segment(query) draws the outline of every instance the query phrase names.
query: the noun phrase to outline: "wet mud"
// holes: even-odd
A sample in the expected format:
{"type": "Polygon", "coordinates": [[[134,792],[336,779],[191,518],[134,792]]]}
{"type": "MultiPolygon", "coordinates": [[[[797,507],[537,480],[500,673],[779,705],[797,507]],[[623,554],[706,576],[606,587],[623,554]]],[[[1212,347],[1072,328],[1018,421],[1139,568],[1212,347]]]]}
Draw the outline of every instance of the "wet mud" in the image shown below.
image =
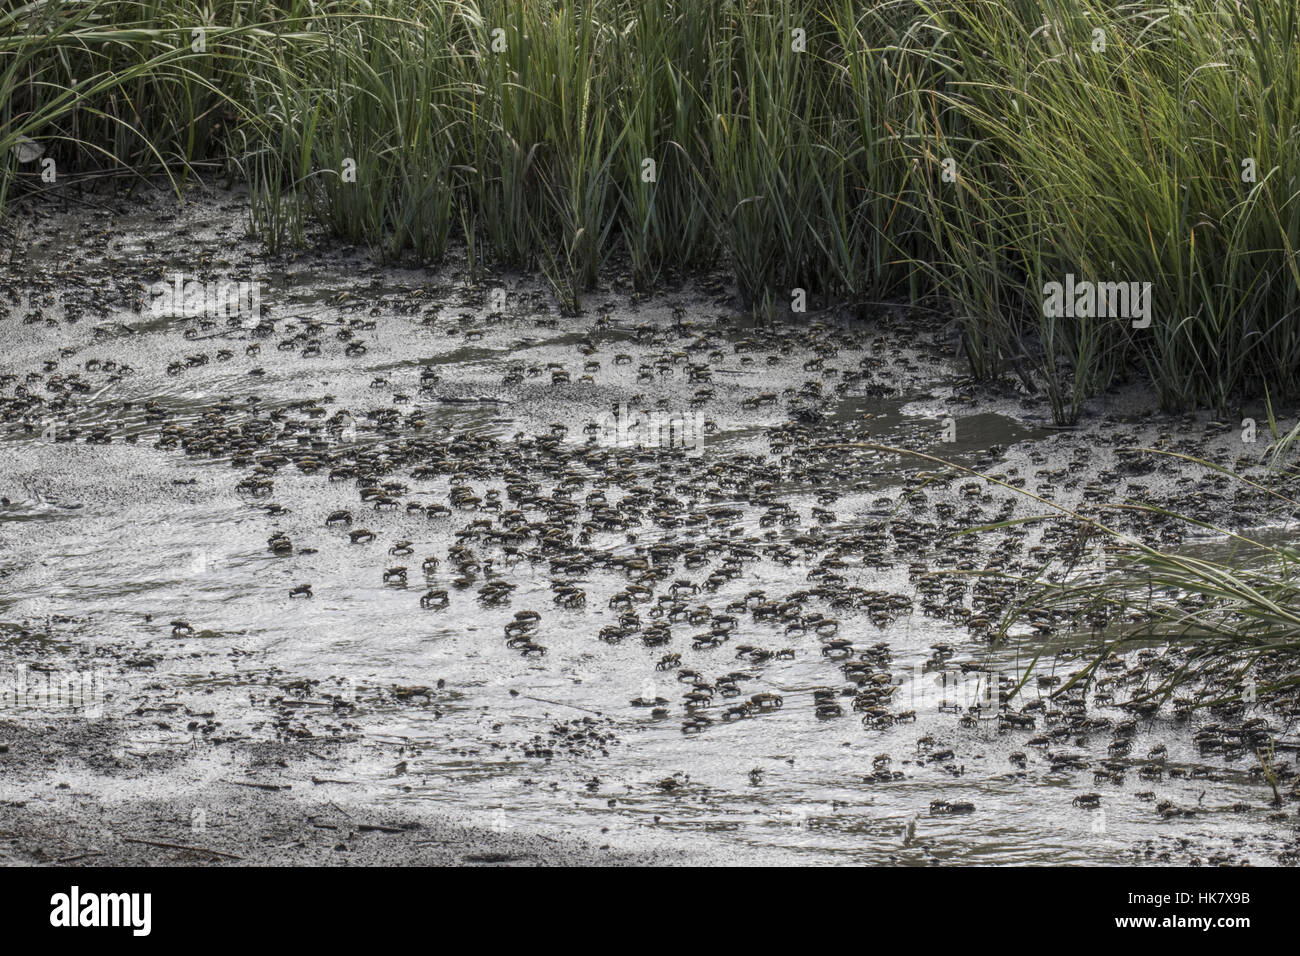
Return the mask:
{"type": "MultiPolygon", "coordinates": [[[[1054,429],[1041,396],[968,382],[950,320],[898,305],[762,320],[738,309],[722,276],[640,293],[614,269],[578,316],[561,315],[539,278],[376,263],[365,251],[327,243],[273,259],[245,238],[240,196],[193,194],[182,211],[161,197],[26,208],[11,225],[0,296],[0,667],[0,850],[10,862],[659,862],[1291,864],[1297,859],[1296,700],[1196,707],[1230,686],[1200,688],[1153,707],[1135,700],[1186,657],[1182,647],[1137,647],[1105,662],[1094,682],[1061,693],[1095,645],[1087,623],[1043,616],[996,645],[989,640],[1018,591],[1006,578],[1107,560],[1106,547],[1066,520],[972,531],[1043,511],[1039,502],[971,476],[871,446],[899,446],[952,461],[1081,510],[1127,499],[1172,506],[1225,528],[1283,534],[1292,517],[1219,473],[1133,450],[1154,447],[1207,457],[1292,493],[1229,422],[1160,414],[1139,382],[1093,405],[1080,429],[1054,429]],[[258,308],[228,315],[154,307],[176,273],[209,289],[256,282],[258,308]],[[1270,752],[1278,799],[1258,755],[1270,752]]],[[[1223,551],[1225,540],[1133,511],[1113,523],[1160,546],[1223,551]]]]}

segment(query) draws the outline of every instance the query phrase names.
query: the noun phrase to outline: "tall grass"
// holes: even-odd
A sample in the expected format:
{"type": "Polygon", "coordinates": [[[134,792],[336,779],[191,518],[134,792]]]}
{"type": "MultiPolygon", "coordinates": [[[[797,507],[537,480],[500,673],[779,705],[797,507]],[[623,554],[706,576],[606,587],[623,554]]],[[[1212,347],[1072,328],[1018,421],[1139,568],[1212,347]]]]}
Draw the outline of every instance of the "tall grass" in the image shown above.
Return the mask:
{"type": "Polygon", "coordinates": [[[1177,6],[1107,0],[830,0],[126,0],[40,0],[0,12],[0,196],[43,187],[30,156],[37,147],[72,172],[109,168],[177,175],[227,169],[250,183],[250,226],[273,246],[301,241],[311,221],[386,255],[438,260],[457,239],[480,261],[546,270],[566,307],[577,310],[603,267],[625,268],[642,288],[673,274],[727,264],[746,303],[777,306],[803,288],[813,306],[907,296],[955,313],[972,374],[986,379],[1013,373],[1046,395],[1058,422],[1074,421],[1086,400],[1121,378],[1149,377],[1165,407],[1220,406],[1267,389],[1282,400],[1300,397],[1300,7],[1275,0],[1194,0],[1177,6]],[[1142,330],[1117,317],[1047,317],[1042,286],[1069,273],[1093,281],[1151,282],[1153,324],[1142,330]],[[207,50],[191,49],[192,28],[207,28],[207,50]]]}
{"type": "Polygon", "coordinates": [[[1300,224],[1300,7],[1261,0],[1176,5],[1115,4],[1084,0],[976,0],[927,6],[956,74],[938,97],[952,120],[939,113],[933,137],[960,158],[961,186],[926,206],[939,245],[949,252],[932,271],[967,319],[969,340],[987,344],[978,354],[982,372],[992,374],[1027,341],[1031,342],[1059,420],[1077,418],[1082,400],[1127,371],[1145,371],[1166,407],[1227,406],[1233,396],[1270,385],[1295,397],[1300,279],[1296,258],[1300,224]],[[1141,332],[1113,319],[1044,317],[1041,289],[1068,273],[1095,280],[1150,281],[1154,296],[1152,325],[1141,332]],[[1243,183],[1243,161],[1253,161],[1256,180],[1243,183]]]}
{"type": "Polygon", "coordinates": [[[177,183],[204,166],[221,166],[242,155],[252,137],[266,139],[266,123],[247,108],[246,68],[251,58],[263,60],[268,49],[279,41],[308,42],[312,35],[279,29],[280,4],[255,0],[210,4],[171,0],[36,0],[0,11],[0,211],[16,186],[21,190],[50,188],[35,161],[53,160],[59,180],[83,181],[109,170],[141,177],[162,173],[177,183]]]}

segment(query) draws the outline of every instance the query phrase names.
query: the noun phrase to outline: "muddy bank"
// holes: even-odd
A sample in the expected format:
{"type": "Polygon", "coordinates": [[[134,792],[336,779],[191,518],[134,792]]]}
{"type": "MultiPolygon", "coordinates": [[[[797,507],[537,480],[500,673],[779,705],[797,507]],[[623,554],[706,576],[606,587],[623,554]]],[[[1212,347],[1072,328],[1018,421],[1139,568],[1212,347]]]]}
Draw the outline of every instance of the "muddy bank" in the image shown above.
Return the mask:
{"type": "MultiPolygon", "coordinates": [[[[1155,644],[1112,656],[1092,679],[1063,692],[1096,643],[1090,624],[1045,614],[996,645],[991,634],[1025,578],[1072,566],[1104,567],[1114,555],[1066,520],[1016,525],[1042,508],[1015,488],[1084,512],[1127,500],[1180,509],[1220,527],[1286,534],[1291,519],[1258,490],[1139,448],[1203,455],[1295,495],[1298,482],[1271,477],[1235,422],[1159,414],[1141,382],[1092,403],[1084,427],[1053,430],[1041,396],[969,382],[944,318],[897,307],[765,320],[737,311],[726,283],[707,277],[646,296],[613,269],[581,316],[562,316],[537,278],[376,265],[364,252],[323,245],[271,260],[243,238],[239,197],[195,197],[183,213],[166,204],[38,210],[18,226],[5,278],[0,408],[0,633],[9,725],[43,734],[50,763],[0,764],[0,798],[40,809],[47,794],[84,800],[50,809],[92,820],[119,807],[168,806],[173,837],[210,790],[223,816],[258,823],[263,794],[324,847],[309,814],[336,804],[359,821],[447,820],[491,835],[560,834],[598,853],[690,852],[713,862],[760,858],[822,863],[1292,863],[1297,855],[1296,699],[1281,693],[1208,709],[1244,678],[1224,673],[1151,709],[1140,698],[1187,659],[1187,648],[1155,644]],[[153,311],[152,285],[177,272],[204,283],[260,282],[257,316],[153,311]],[[885,444],[933,454],[999,476],[1007,488],[865,446],[885,444]],[[116,727],[101,759],[77,761],[79,721],[116,727]]],[[[1118,527],[1162,547],[1223,550],[1224,539],[1150,512],[1119,511],[1118,527]]]]}

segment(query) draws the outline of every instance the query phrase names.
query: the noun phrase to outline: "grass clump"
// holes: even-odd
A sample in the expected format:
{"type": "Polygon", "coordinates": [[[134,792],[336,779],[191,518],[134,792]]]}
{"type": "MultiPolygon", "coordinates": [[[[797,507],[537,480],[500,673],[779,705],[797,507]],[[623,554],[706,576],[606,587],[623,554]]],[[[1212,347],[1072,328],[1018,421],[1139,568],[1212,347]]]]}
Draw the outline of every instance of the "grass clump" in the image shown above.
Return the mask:
{"type": "Polygon", "coordinates": [[[1002,634],[1014,624],[1053,617],[1090,629],[1099,642],[1101,650],[1080,676],[1089,677],[1112,653],[1156,643],[1174,645],[1188,652],[1179,665],[1165,673],[1142,697],[1165,699],[1187,685],[1210,693],[1202,698],[1204,705],[1237,701],[1254,703],[1262,696],[1294,691],[1300,676],[1300,551],[1279,541],[1261,540],[1167,511],[1133,503],[1126,509],[1141,510],[1222,536],[1231,549],[1230,559],[1216,560],[1182,550],[1160,549],[1113,530],[1096,518],[1078,517],[1080,527],[1104,540],[1110,559],[1108,568],[1077,568],[1055,580],[1045,577],[1032,582],[1023,599],[1002,622],[1002,634]]]}

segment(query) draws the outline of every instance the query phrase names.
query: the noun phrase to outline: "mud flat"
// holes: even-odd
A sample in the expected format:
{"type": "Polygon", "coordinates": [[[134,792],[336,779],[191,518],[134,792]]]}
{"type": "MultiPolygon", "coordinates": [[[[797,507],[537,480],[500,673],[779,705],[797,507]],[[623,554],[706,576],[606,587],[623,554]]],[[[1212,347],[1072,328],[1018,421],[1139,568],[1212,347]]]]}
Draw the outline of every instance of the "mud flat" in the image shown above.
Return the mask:
{"type": "MultiPolygon", "coordinates": [[[[684,851],[628,851],[584,841],[564,833],[521,833],[468,826],[446,817],[380,810],[300,796],[292,784],[208,779],[191,788],[173,779],[162,785],[121,764],[118,733],[113,721],[70,721],[57,723],[1,724],[7,787],[13,795],[22,779],[38,781],[29,798],[0,800],[0,862],[11,865],[257,865],[368,866],[405,865],[650,866],[688,862],[693,858],[684,851]]],[[[264,777],[282,774],[294,762],[314,760],[303,746],[269,743],[251,749],[244,766],[264,777]]]]}
{"type": "MultiPolygon", "coordinates": [[[[0,746],[0,851],[12,862],[664,863],[787,860],[822,863],[1294,863],[1297,853],[1296,700],[1268,694],[1249,705],[1194,706],[1231,690],[1228,678],[1147,707],[1140,696],[1186,659],[1186,649],[1153,644],[1112,656],[1095,680],[1061,694],[1094,645],[1088,623],[1046,618],[992,645],[992,627],[1018,593],[1004,578],[1107,561],[1106,548],[1063,521],[960,534],[1041,510],[1015,491],[866,446],[900,446],[958,462],[1073,508],[1131,499],[1178,508],[1225,528],[1284,534],[1290,520],[1261,493],[1132,449],[1154,446],[1206,457],[1295,494],[1295,484],[1267,474],[1235,422],[1159,414],[1141,383],[1091,405],[1080,429],[1053,429],[1042,397],[967,382],[949,322],[901,307],[759,320],[736,309],[727,282],[709,276],[646,296],[613,269],[579,316],[560,315],[538,279],[375,264],[365,252],[325,245],[270,259],[243,238],[241,196],[195,194],[182,212],[162,198],[21,210],[4,264],[0,393],[0,746]],[[154,309],[156,284],[178,274],[204,287],[257,283],[257,314],[154,309]],[[1029,682],[998,706],[1036,659],[1029,682]]],[[[1124,530],[1166,547],[1221,551],[1222,537],[1191,538],[1184,524],[1134,512],[1114,518],[1124,530]]]]}

